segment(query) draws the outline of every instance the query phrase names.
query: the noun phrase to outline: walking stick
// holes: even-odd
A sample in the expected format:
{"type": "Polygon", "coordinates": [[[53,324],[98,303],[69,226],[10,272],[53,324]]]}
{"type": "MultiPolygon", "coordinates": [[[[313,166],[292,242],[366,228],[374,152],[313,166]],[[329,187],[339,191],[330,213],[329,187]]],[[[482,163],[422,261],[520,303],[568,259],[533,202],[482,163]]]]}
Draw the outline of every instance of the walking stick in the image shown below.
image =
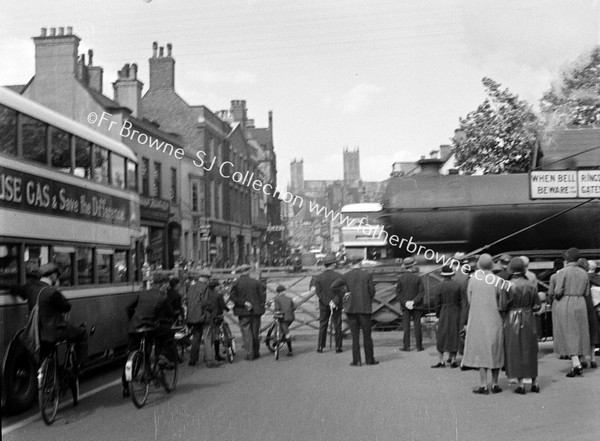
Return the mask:
{"type": "Polygon", "coordinates": [[[332,347],[333,331],[334,331],[333,327],[334,327],[333,319],[333,315],[334,309],[330,307],[330,311],[329,324],[328,326],[329,330],[329,344],[330,350],[332,347]]]}

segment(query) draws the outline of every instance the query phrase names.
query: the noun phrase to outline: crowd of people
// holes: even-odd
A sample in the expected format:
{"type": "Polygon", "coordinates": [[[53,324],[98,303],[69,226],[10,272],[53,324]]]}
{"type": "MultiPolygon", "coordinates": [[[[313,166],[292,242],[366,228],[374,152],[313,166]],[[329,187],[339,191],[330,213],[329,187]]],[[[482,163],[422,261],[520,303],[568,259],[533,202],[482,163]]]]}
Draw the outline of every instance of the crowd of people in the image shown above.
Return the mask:
{"type": "MultiPolygon", "coordinates": [[[[530,392],[539,393],[538,370],[538,332],[535,318],[542,305],[535,274],[528,269],[529,260],[525,257],[502,256],[496,263],[489,254],[483,254],[475,261],[464,260],[471,271],[456,271],[450,266],[443,266],[441,273],[442,280],[429,294],[434,300],[438,320],[436,345],[438,360],[430,368],[478,369],[479,385],[472,391],[477,394],[500,393],[499,376],[502,369],[516,384],[515,393],[526,394],[525,379],[531,379],[530,392]],[[498,279],[509,280],[509,284],[492,283],[498,279]],[[476,270],[482,272],[482,277],[472,276],[476,270]]],[[[183,319],[192,333],[189,366],[196,366],[200,360],[200,341],[204,343],[204,361],[208,367],[218,367],[223,359],[220,355],[217,323],[229,309],[219,282],[211,277],[210,269],[204,268],[188,281],[184,296],[177,290],[181,284],[177,278],[155,279],[150,289],[139,294],[127,308],[129,319],[128,350],[138,349],[140,338],[139,327],[155,327],[156,354],[167,367],[174,362],[168,349],[173,343],[175,321],[183,319]]],[[[571,359],[572,367],[566,376],[572,378],[581,376],[585,368],[597,368],[595,352],[600,343],[600,277],[596,263],[582,258],[578,249],[572,248],[564,253],[566,263],[555,260],[545,300],[551,307],[554,350],[562,359],[571,359]]],[[[375,289],[372,275],[361,267],[361,258],[351,259],[352,268],[343,274],[335,271],[336,257],[328,254],[323,260],[325,269],[311,280],[310,287],[318,299],[319,314],[318,353],[324,352],[330,321],[335,333],[335,353],[343,353],[342,312],[346,314],[352,339],[352,366],[362,366],[360,335],[362,330],[365,365],[377,365],[371,333],[372,306],[375,289]]],[[[69,301],[53,286],[59,270],[54,264],[39,267],[39,279],[30,281],[16,293],[28,300],[30,309],[39,301],[41,341],[48,343],[66,339],[75,343],[77,367],[85,360],[87,349],[87,331],[62,320],[62,314],[70,309],[69,301]]],[[[236,271],[239,276],[230,287],[229,300],[239,321],[246,360],[251,361],[260,357],[260,320],[266,309],[266,284],[249,276],[251,265],[241,265],[236,271]]],[[[414,324],[416,351],[424,351],[420,321],[430,304],[426,305],[423,279],[413,256],[402,261],[402,269],[396,285],[396,294],[402,314],[403,336],[401,351],[411,351],[410,323],[414,324]]],[[[294,320],[294,302],[287,296],[285,286],[279,285],[274,303],[274,310],[279,312],[289,357],[293,355],[289,326],[294,320]]],[[[130,395],[123,375],[123,396],[130,395]]]]}

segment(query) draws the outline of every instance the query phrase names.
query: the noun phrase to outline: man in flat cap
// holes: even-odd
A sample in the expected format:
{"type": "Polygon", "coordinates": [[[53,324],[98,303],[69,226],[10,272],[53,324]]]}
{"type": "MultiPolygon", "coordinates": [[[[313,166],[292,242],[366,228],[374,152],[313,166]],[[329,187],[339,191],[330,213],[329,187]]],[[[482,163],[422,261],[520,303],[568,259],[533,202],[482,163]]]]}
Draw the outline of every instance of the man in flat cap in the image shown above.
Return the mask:
{"type": "Polygon", "coordinates": [[[70,311],[72,307],[68,299],[54,287],[59,277],[58,267],[53,263],[48,263],[39,267],[35,277],[28,281],[22,288],[18,290],[17,294],[28,301],[28,306],[30,311],[39,299],[39,318],[40,340],[42,344],[42,351],[41,356],[43,357],[49,348],[58,341],[65,340],[74,344],[75,348],[75,367],[77,372],[87,356],[88,340],[86,328],[73,326],[64,315],[70,311]]]}
{"type": "Polygon", "coordinates": [[[243,346],[246,353],[245,360],[253,360],[260,357],[260,338],[259,334],[260,330],[261,317],[265,312],[266,293],[265,288],[259,281],[249,276],[251,267],[248,265],[242,265],[236,271],[241,275],[234,283],[231,289],[230,298],[234,305],[234,314],[238,316],[242,335],[243,346]]]}
{"type": "Polygon", "coordinates": [[[208,281],[212,273],[207,269],[201,269],[197,276],[197,281],[192,279],[187,295],[187,312],[186,321],[192,332],[192,343],[190,351],[190,360],[188,364],[195,367],[199,360],[200,342],[204,335],[205,351],[205,357],[207,366],[212,367],[215,365],[212,342],[209,338],[208,333],[211,322],[211,316],[208,281]]]}

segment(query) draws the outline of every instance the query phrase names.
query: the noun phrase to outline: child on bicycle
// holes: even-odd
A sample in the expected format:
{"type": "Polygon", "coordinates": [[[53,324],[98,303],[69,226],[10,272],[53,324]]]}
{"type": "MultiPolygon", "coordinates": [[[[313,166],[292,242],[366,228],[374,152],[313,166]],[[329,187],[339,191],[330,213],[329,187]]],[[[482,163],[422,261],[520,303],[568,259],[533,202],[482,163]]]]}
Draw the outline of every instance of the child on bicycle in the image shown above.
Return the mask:
{"type": "Polygon", "coordinates": [[[286,295],[286,287],[280,284],[276,289],[276,296],[274,300],[274,310],[276,314],[278,312],[283,314],[283,316],[280,320],[282,331],[287,344],[288,350],[287,356],[293,356],[291,340],[289,333],[289,327],[295,319],[294,310],[294,304],[292,299],[286,295]]]}

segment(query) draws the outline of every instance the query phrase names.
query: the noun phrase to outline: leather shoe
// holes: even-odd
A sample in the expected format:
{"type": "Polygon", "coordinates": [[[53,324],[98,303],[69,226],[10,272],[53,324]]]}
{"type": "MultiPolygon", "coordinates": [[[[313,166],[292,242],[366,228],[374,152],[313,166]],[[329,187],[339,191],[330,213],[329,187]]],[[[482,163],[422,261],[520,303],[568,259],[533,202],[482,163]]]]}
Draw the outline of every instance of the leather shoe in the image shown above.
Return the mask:
{"type": "Polygon", "coordinates": [[[361,366],[361,362],[351,362],[350,365],[351,366],[357,367],[361,366]]]}
{"type": "Polygon", "coordinates": [[[477,394],[488,395],[489,395],[489,389],[486,387],[479,387],[475,389],[474,388],[473,393],[477,394]]]}
{"type": "Polygon", "coordinates": [[[426,350],[422,347],[420,347],[416,349],[418,350],[416,351],[420,352],[426,350]]]}
{"type": "Polygon", "coordinates": [[[454,361],[456,362],[452,362],[450,366],[452,368],[458,368],[460,366],[458,362],[454,361]]]}
{"type": "Polygon", "coordinates": [[[580,364],[583,369],[587,369],[588,367],[588,363],[584,361],[580,363],[580,364]]]}
{"type": "Polygon", "coordinates": [[[566,377],[571,378],[575,377],[576,376],[582,376],[583,372],[583,369],[581,365],[571,369],[569,373],[566,374],[566,377]]]}
{"type": "Polygon", "coordinates": [[[123,398],[129,398],[130,396],[130,392],[129,388],[124,388],[122,394],[123,398]]]}
{"type": "Polygon", "coordinates": [[[293,352],[288,352],[287,355],[288,357],[292,357],[293,356],[293,352]]]}
{"type": "Polygon", "coordinates": [[[532,390],[530,391],[534,393],[538,393],[540,392],[540,388],[539,385],[533,384],[535,385],[532,385],[530,390],[532,390]]]}
{"type": "Polygon", "coordinates": [[[410,348],[401,348],[400,350],[404,352],[410,352],[410,348]]]}
{"type": "Polygon", "coordinates": [[[188,366],[196,366],[197,364],[198,363],[194,361],[190,361],[188,364],[188,366]]]}
{"type": "Polygon", "coordinates": [[[436,364],[431,366],[431,368],[445,368],[445,363],[443,362],[439,362],[436,364]]]}
{"type": "Polygon", "coordinates": [[[256,353],[253,355],[253,359],[259,359],[260,357],[260,353],[256,353]]]}
{"type": "Polygon", "coordinates": [[[368,365],[378,365],[379,363],[379,361],[378,360],[374,360],[369,362],[365,363],[368,365]]]}
{"type": "Polygon", "coordinates": [[[341,348],[337,348],[335,352],[338,353],[342,353],[343,351],[343,349],[341,348]]]}
{"type": "Polygon", "coordinates": [[[218,361],[224,361],[225,359],[219,355],[217,355],[216,357],[215,355],[215,360],[218,361]]]}
{"type": "Polygon", "coordinates": [[[244,358],[245,360],[250,361],[254,360],[254,357],[250,355],[246,355],[244,358]]]}
{"type": "Polygon", "coordinates": [[[494,394],[500,393],[504,390],[502,388],[497,385],[493,385],[491,388],[491,392],[494,394]]]}
{"type": "Polygon", "coordinates": [[[598,365],[596,361],[592,361],[590,364],[590,368],[595,369],[599,366],[598,365]]]}
{"type": "Polygon", "coordinates": [[[520,386],[516,388],[514,392],[518,394],[525,395],[526,393],[526,391],[524,387],[520,387],[520,386]]]}

